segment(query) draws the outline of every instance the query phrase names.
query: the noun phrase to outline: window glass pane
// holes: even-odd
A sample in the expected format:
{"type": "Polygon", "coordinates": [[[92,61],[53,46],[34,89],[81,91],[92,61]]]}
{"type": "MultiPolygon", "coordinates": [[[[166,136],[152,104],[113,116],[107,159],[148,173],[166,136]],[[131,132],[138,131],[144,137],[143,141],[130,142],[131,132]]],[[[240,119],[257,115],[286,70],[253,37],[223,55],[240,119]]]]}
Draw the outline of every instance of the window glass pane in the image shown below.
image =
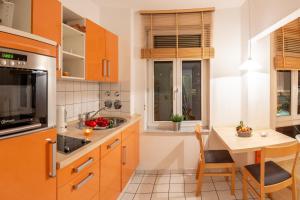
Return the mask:
{"type": "Polygon", "coordinates": [[[289,116],[291,112],[291,71],[278,71],[277,74],[277,116],[289,116]]]}
{"type": "Polygon", "coordinates": [[[201,61],[184,61],[182,64],[182,113],[184,116],[186,121],[187,120],[201,120],[201,61]]]}
{"type": "Polygon", "coordinates": [[[171,61],[155,61],[154,64],[154,120],[157,121],[170,121],[170,118],[173,112],[173,62],[171,61]]]}

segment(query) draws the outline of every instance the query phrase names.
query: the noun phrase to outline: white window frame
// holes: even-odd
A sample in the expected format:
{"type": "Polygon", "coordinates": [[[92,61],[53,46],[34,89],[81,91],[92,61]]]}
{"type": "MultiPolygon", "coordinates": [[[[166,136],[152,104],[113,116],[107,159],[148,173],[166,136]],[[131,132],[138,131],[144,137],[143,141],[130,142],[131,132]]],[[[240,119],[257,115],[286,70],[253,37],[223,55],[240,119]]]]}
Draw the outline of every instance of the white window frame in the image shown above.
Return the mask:
{"type": "Polygon", "coordinates": [[[173,126],[171,121],[155,121],[154,118],[154,62],[159,61],[173,61],[173,112],[178,114],[182,114],[182,96],[181,98],[182,92],[182,61],[200,61],[201,63],[201,120],[197,120],[183,121],[182,123],[182,127],[188,127],[195,126],[195,124],[200,124],[205,127],[209,127],[209,86],[210,82],[209,77],[209,65],[207,61],[198,58],[188,59],[177,59],[172,58],[168,59],[156,59],[148,60],[147,93],[147,124],[148,128],[163,129],[169,129],[173,126]],[[175,91],[178,89],[178,92],[175,91]]]}
{"type": "Polygon", "coordinates": [[[296,70],[291,70],[291,111],[289,116],[277,116],[277,70],[275,77],[276,77],[275,81],[276,81],[275,99],[276,113],[275,111],[276,119],[276,127],[288,126],[295,125],[300,123],[300,114],[297,113],[298,101],[298,71],[296,70]]]}

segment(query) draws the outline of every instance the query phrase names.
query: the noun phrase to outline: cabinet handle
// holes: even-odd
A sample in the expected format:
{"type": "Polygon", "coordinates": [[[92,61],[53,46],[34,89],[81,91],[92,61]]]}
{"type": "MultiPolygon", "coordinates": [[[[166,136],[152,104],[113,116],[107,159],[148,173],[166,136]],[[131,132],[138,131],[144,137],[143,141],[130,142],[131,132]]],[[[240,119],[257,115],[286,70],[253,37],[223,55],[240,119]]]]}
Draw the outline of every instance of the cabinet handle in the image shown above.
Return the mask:
{"type": "Polygon", "coordinates": [[[107,77],[110,77],[111,71],[110,65],[110,61],[108,59],[107,62],[107,77]]]}
{"type": "Polygon", "coordinates": [[[107,144],[107,149],[112,149],[119,145],[120,143],[120,139],[116,139],[112,144],[108,145],[107,144]]]}
{"type": "Polygon", "coordinates": [[[56,153],[57,145],[56,141],[52,141],[52,140],[48,138],[49,139],[45,139],[47,140],[50,147],[49,158],[49,162],[50,166],[49,167],[50,171],[49,173],[49,177],[56,177],[56,153]]]}
{"type": "Polygon", "coordinates": [[[106,69],[107,69],[106,65],[106,61],[104,58],[102,61],[102,71],[103,77],[106,77],[106,72],[107,74],[106,69]]]}
{"type": "Polygon", "coordinates": [[[123,152],[122,159],[122,164],[125,165],[126,165],[127,161],[127,148],[128,147],[124,146],[122,148],[122,154],[123,152]]]}
{"type": "Polygon", "coordinates": [[[77,173],[78,173],[84,169],[88,166],[93,163],[94,160],[91,156],[88,160],[78,167],[73,169],[74,172],[77,173]]]}
{"type": "Polygon", "coordinates": [[[89,173],[89,175],[80,182],[78,184],[74,185],[73,186],[74,191],[75,190],[79,190],[81,188],[86,184],[89,182],[87,181],[89,181],[94,177],[94,173],[89,173]]]}
{"type": "Polygon", "coordinates": [[[62,68],[62,60],[63,62],[62,50],[61,45],[58,45],[58,70],[61,70],[62,68]]]}

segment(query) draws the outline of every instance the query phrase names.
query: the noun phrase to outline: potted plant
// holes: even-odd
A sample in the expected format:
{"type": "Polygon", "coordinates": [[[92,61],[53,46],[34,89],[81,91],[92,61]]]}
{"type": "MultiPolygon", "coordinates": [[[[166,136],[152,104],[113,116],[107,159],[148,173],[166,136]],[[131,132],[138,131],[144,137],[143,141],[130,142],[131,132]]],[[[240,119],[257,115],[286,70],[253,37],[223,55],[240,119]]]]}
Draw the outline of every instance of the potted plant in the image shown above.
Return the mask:
{"type": "Polygon", "coordinates": [[[174,115],[174,113],[171,117],[171,121],[173,122],[173,130],[175,131],[179,131],[180,129],[181,122],[183,121],[184,117],[184,116],[177,114],[174,115]]]}

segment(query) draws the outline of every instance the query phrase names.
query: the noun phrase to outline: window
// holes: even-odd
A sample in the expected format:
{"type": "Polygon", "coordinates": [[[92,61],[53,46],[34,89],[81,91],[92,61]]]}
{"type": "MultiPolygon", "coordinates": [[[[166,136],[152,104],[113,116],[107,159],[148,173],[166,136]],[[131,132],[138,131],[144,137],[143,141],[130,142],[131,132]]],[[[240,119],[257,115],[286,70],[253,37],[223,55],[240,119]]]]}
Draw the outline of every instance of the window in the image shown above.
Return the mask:
{"type": "Polygon", "coordinates": [[[171,59],[166,59],[164,60],[155,60],[149,61],[148,75],[148,126],[153,127],[165,127],[167,128],[171,126],[170,118],[172,114],[179,114],[184,116],[184,120],[183,125],[189,126],[190,125],[194,126],[195,123],[201,123],[205,126],[208,126],[208,110],[207,106],[208,98],[209,79],[207,61],[197,60],[171,59]]]}
{"type": "Polygon", "coordinates": [[[287,116],[291,115],[291,71],[278,71],[277,74],[277,116],[287,116]]]}

